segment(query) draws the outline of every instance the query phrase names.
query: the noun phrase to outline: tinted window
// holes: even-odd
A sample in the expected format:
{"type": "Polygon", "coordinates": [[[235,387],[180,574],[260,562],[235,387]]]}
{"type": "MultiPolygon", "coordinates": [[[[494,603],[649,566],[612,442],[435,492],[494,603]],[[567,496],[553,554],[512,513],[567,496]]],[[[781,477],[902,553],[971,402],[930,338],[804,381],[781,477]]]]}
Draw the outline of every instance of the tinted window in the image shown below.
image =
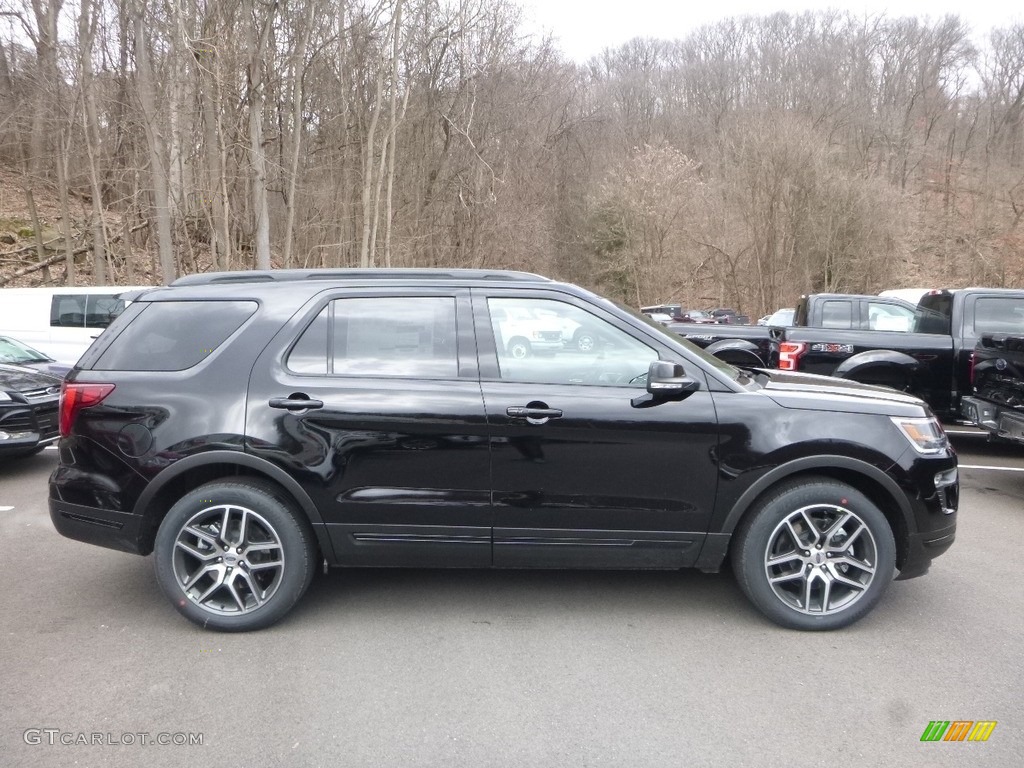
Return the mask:
{"type": "Polygon", "coordinates": [[[327,306],[304,331],[288,355],[287,366],[295,373],[378,376],[401,376],[421,378],[456,378],[458,373],[455,299],[450,297],[340,298],[327,306]]]}
{"type": "Polygon", "coordinates": [[[605,320],[570,304],[553,300],[514,298],[492,298],[487,301],[496,345],[501,380],[559,384],[585,384],[607,386],[646,386],[646,376],[650,363],[658,359],[657,352],[605,320]]]}
{"type": "Polygon", "coordinates": [[[1008,297],[979,297],[975,303],[974,324],[975,334],[980,335],[986,333],[1000,333],[1019,334],[1024,333],[1024,298],[1008,297]]]}
{"type": "Polygon", "coordinates": [[[822,327],[840,329],[850,329],[852,326],[852,303],[845,300],[843,301],[824,301],[822,311],[822,327]]]}
{"type": "Polygon", "coordinates": [[[951,331],[951,324],[953,296],[947,292],[925,294],[918,303],[919,311],[915,331],[921,333],[940,334],[949,335],[951,331]]]}
{"type": "Polygon", "coordinates": [[[176,302],[156,302],[146,305],[100,357],[93,368],[101,370],[181,371],[198,364],[213,352],[255,312],[257,303],[249,301],[180,301],[176,302]]]}
{"type": "Polygon", "coordinates": [[[66,327],[105,328],[125,308],[125,302],[113,294],[55,294],[51,301],[51,326],[66,327]]]}

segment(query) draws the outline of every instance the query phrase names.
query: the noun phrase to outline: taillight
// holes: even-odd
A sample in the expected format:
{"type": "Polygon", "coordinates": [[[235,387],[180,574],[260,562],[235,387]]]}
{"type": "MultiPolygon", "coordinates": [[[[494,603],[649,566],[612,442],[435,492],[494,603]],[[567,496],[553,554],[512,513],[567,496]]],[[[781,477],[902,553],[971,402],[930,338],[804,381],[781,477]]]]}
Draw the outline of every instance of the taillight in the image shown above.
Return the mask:
{"type": "Polygon", "coordinates": [[[115,388],[114,384],[75,383],[65,381],[62,387],[60,399],[60,436],[65,437],[69,436],[75,420],[78,414],[82,409],[95,406],[102,402],[115,388]]]}
{"type": "Polygon", "coordinates": [[[798,370],[798,366],[799,360],[807,350],[807,344],[802,342],[798,343],[794,342],[782,342],[779,347],[779,370],[785,370],[794,371],[798,370]]]}

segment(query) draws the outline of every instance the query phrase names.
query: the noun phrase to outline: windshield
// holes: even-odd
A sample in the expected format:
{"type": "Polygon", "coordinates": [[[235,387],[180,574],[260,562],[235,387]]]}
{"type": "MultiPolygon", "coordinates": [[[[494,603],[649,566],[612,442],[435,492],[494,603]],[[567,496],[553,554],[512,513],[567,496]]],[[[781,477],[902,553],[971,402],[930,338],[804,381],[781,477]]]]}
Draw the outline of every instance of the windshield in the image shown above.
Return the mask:
{"type": "Polygon", "coordinates": [[[21,364],[47,362],[52,362],[51,358],[38,351],[11,338],[7,337],[0,337],[0,363],[21,364]]]}

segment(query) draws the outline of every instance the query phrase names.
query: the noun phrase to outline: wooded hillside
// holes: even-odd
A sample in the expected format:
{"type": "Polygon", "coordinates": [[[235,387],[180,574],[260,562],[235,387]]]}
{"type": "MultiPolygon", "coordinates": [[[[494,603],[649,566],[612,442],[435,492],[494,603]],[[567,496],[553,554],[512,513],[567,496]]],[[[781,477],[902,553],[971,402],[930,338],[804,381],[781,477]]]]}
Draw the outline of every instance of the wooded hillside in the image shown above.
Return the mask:
{"type": "Polygon", "coordinates": [[[166,282],[188,271],[276,266],[460,266],[525,269],[580,283],[635,304],[677,300],[692,306],[730,305],[756,317],[811,291],[875,292],[888,287],[1024,284],[1024,24],[975,34],[960,19],[868,18],[833,12],[730,19],[673,41],[638,39],[580,66],[565,60],[555,43],[526,36],[515,4],[506,0],[293,0],[285,2],[257,0],[0,0],[0,285],[166,282]]]}

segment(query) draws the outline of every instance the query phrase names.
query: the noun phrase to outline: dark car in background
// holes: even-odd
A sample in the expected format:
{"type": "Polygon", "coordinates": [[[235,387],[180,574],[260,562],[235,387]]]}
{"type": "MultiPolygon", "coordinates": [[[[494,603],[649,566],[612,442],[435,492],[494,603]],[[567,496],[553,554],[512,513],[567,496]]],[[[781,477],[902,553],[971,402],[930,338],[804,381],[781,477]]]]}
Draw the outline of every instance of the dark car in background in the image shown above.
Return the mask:
{"type": "MultiPolygon", "coordinates": [[[[940,425],[922,401],[902,393],[829,378],[732,367],[633,311],[576,286],[517,271],[390,270],[288,270],[194,275],[140,296],[105,330],[64,381],[59,462],[50,479],[50,517],[60,534],[94,544],[155,557],[156,579],[172,605],[191,621],[212,629],[240,631],[266,627],[283,617],[300,598],[321,566],[595,569],[733,569],[741,589],[765,616],[785,627],[823,631],[850,625],[873,609],[893,579],[920,576],[954,541],[958,500],[957,460],[940,425]],[[504,337],[503,317],[543,314],[585,327],[603,342],[588,352],[563,346],[539,355],[519,355],[504,337]]],[[[85,562],[76,580],[99,579],[85,562]]]]}
{"type": "Polygon", "coordinates": [[[33,454],[41,450],[48,444],[56,441],[59,436],[58,408],[61,386],[61,379],[28,368],[0,364],[0,461],[11,458],[33,454]]]}
{"type": "Polygon", "coordinates": [[[44,373],[62,378],[69,372],[72,366],[60,363],[51,357],[13,338],[6,336],[0,336],[0,364],[24,366],[44,373]]]}
{"type": "Polygon", "coordinates": [[[730,308],[719,308],[717,309],[707,310],[713,322],[722,324],[741,325],[750,325],[750,317],[735,310],[730,308]]]}

